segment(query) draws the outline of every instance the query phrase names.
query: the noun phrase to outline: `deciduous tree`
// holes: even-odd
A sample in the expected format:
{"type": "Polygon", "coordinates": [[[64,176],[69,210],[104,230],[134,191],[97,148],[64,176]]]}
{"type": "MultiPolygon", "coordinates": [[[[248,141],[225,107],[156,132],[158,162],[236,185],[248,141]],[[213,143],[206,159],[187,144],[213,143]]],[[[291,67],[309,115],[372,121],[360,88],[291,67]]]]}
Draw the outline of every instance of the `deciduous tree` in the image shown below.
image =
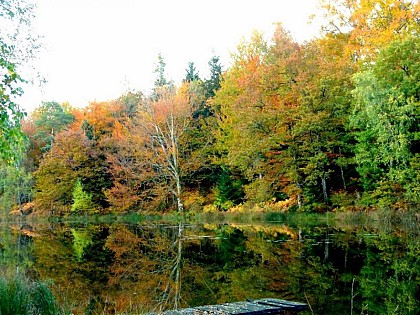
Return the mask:
{"type": "Polygon", "coordinates": [[[109,187],[109,176],[107,170],[107,166],[93,140],[89,140],[81,129],[77,128],[64,131],[56,136],[54,144],[51,149],[44,157],[38,169],[35,173],[35,190],[36,188],[35,200],[38,212],[56,211],[68,212],[73,202],[73,190],[76,182],[79,178],[83,185],[86,193],[92,194],[92,200],[96,205],[106,206],[106,203],[103,191],[109,187]]]}
{"type": "Polygon", "coordinates": [[[369,191],[375,188],[386,179],[410,188],[418,201],[418,182],[412,175],[419,171],[415,168],[411,169],[412,162],[418,158],[419,150],[419,89],[420,71],[418,59],[416,52],[420,51],[418,36],[391,43],[386,49],[382,50],[372,68],[354,75],[355,87],[353,91],[355,103],[350,122],[355,131],[357,141],[355,158],[364,188],[369,191]]]}
{"type": "Polygon", "coordinates": [[[158,92],[159,98],[155,99],[151,98],[144,103],[140,113],[139,122],[144,131],[147,141],[148,149],[153,152],[154,157],[151,161],[158,176],[163,176],[168,180],[169,186],[169,191],[175,196],[178,210],[182,211],[184,207],[182,200],[182,161],[180,139],[189,126],[193,111],[188,94],[182,93],[178,93],[170,86],[164,86],[159,88],[158,92]]]}

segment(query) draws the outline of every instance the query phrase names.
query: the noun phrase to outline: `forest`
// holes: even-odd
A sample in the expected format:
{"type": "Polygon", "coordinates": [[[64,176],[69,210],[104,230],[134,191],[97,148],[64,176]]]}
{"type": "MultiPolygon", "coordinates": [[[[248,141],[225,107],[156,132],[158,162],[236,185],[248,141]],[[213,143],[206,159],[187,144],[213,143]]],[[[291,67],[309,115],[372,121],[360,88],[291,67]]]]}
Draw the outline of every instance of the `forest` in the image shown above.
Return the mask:
{"type": "Polygon", "coordinates": [[[193,62],[186,65],[185,80],[174,83],[165,76],[165,58],[159,54],[156,64],[154,89],[150,94],[134,90],[125,91],[119,98],[111,101],[91,102],[86,108],[77,108],[71,104],[46,101],[25,118],[11,97],[23,93],[18,86],[22,80],[16,71],[13,61],[8,59],[8,47],[2,43],[1,64],[1,124],[0,207],[3,213],[51,215],[125,213],[141,213],[243,211],[293,211],[314,212],[337,211],[406,210],[418,208],[420,201],[420,6],[418,1],[392,0],[370,1],[341,0],[337,1],[321,1],[326,23],[320,36],[308,42],[298,44],[279,23],[269,41],[263,34],[256,32],[249,38],[239,43],[228,68],[215,55],[209,62],[210,77],[201,78],[193,62]]]}

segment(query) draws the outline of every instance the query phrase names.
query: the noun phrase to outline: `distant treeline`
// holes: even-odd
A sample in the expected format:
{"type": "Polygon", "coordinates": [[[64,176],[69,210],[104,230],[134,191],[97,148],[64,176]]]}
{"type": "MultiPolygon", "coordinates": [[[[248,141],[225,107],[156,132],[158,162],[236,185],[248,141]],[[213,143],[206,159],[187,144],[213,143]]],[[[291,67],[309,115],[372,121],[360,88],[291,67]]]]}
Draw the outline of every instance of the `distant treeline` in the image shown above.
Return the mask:
{"type": "Polygon", "coordinates": [[[115,101],[93,102],[83,110],[55,102],[43,102],[23,123],[23,129],[28,138],[26,151],[17,165],[1,167],[1,201],[5,209],[17,208],[50,214],[146,211],[167,211],[172,209],[197,211],[259,208],[277,210],[323,211],[328,209],[361,210],[383,208],[407,209],[420,203],[420,132],[419,121],[420,77],[419,2],[397,0],[361,1],[323,1],[327,22],[321,37],[300,45],[278,24],[270,42],[258,33],[239,45],[232,58],[232,66],[224,71],[217,55],[209,61],[210,77],[202,79],[192,62],[188,64],[185,79],[176,85],[165,77],[165,62],[163,56],[158,57],[155,86],[150,96],[136,91],[128,91],[115,101]]]}

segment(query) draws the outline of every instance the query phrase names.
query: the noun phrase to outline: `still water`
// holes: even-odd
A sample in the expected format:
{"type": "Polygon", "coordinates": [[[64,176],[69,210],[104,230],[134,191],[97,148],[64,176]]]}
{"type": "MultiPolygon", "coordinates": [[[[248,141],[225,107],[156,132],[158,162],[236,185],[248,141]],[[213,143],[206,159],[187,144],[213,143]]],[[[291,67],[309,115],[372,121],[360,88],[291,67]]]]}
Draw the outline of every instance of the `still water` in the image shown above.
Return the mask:
{"type": "Polygon", "coordinates": [[[348,225],[343,226],[270,223],[247,224],[231,223],[184,224],[178,223],[140,222],[133,224],[119,223],[103,224],[60,223],[36,224],[22,223],[4,224],[0,226],[0,262],[3,270],[10,268],[25,270],[31,277],[48,281],[61,303],[66,305],[75,314],[134,314],[185,307],[272,297],[309,303],[311,307],[305,314],[418,314],[420,310],[419,300],[420,242],[417,228],[392,228],[382,229],[348,225]]]}

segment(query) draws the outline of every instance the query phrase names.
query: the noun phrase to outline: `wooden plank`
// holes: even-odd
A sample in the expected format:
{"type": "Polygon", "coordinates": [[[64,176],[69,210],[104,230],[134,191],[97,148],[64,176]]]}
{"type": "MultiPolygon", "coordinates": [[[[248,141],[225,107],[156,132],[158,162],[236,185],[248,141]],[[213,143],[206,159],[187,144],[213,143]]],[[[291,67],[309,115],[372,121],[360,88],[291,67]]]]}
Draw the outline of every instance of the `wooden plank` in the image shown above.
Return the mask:
{"type": "Polygon", "coordinates": [[[300,311],[308,309],[308,305],[304,303],[289,301],[280,299],[266,298],[267,299],[262,299],[254,301],[254,303],[256,303],[266,305],[279,306],[286,310],[291,310],[300,311]]]}
{"type": "Polygon", "coordinates": [[[227,303],[216,305],[208,305],[169,311],[164,312],[165,315],[241,315],[260,315],[279,314],[285,311],[290,311],[297,312],[308,309],[308,305],[303,303],[271,298],[266,298],[257,300],[245,302],[239,302],[227,303]]]}
{"type": "Polygon", "coordinates": [[[215,307],[224,314],[233,314],[237,315],[242,314],[257,314],[268,313],[270,310],[273,311],[279,308],[278,307],[272,306],[263,305],[259,305],[254,303],[246,302],[236,302],[232,303],[227,303],[215,306],[213,307],[215,307]]]}

